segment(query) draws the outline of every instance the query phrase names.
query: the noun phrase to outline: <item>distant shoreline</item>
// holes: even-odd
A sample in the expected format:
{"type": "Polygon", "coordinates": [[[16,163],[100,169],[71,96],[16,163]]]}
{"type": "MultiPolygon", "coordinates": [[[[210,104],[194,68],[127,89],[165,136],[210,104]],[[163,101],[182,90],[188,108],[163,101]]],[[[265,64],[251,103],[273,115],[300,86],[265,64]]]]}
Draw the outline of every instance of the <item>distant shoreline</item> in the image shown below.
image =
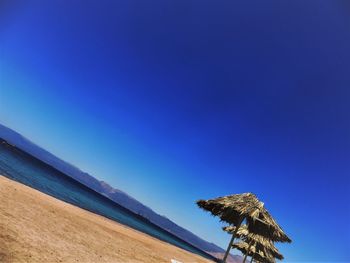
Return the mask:
{"type": "Polygon", "coordinates": [[[2,176],[0,176],[0,199],[5,201],[0,202],[0,262],[150,262],[169,262],[173,259],[183,262],[213,262],[198,255],[194,254],[108,219],[59,200],[43,193],[2,176]]]}
{"type": "MultiPolygon", "coordinates": [[[[151,222],[142,216],[133,212],[126,207],[120,205],[108,197],[97,192],[93,189],[80,182],[68,175],[60,171],[51,165],[41,160],[29,153],[23,150],[9,142],[5,139],[0,137],[0,146],[5,147],[27,159],[40,165],[44,165],[47,169],[52,170],[59,174],[66,179],[79,185],[87,191],[91,192],[97,195],[98,197],[103,199],[112,205],[115,206],[129,214],[136,217],[140,220],[148,224],[162,232],[166,233],[166,234],[171,236],[175,239],[183,243],[187,244],[187,246],[192,247],[207,258],[217,261],[218,259],[188,242],[182,239],[170,232],[166,230],[151,222]]],[[[84,209],[94,213],[99,214],[98,212],[89,210],[88,208],[84,208],[84,209]]],[[[105,218],[107,216],[102,214],[105,218]]],[[[115,221],[114,219],[110,218],[111,220],[115,221]]],[[[138,230],[142,232],[139,228],[138,230]]],[[[162,240],[166,242],[166,240],[162,240]]]]}

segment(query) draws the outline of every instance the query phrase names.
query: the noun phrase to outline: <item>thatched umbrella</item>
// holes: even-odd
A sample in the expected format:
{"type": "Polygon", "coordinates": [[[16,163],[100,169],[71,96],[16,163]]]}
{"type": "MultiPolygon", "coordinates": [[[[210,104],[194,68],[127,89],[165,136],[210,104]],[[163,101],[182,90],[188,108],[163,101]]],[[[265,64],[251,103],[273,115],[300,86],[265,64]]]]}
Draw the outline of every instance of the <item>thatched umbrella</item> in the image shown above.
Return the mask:
{"type": "Polygon", "coordinates": [[[264,251],[264,250],[275,258],[280,259],[278,260],[283,260],[284,258],[283,256],[274,245],[273,242],[265,237],[258,235],[259,234],[250,233],[247,225],[241,225],[238,230],[236,233],[236,227],[235,226],[231,226],[223,227],[223,230],[231,234],[235,232],[238,237],[244,241],[249,244],[252,240],[253,241],[253,245],[258,249],[264,251]]]}
{"type": "Polygon", "coordinates": [[[247,217],[247,223],[249,230],[249,232],[254,233],[267,238],[275,242],[286,242],[290,243],[292,242],[290,238],[286,235],[282,229],[273,218],[267,210],[266,208],[262,207],[259,211],[258,216],[256,217],[247,217]]]}
{"type": "MultiPolygon", "coordinates": [[[[263,203],[259,201],[255,195],[251,193],[244,193],[242,194],[236,194],[217,198],[208,200],[201,200],[197,201],[197,205],[201,208],[210,212],[215,216],[219,216],[221,220],[237,227],[237,230],[245,218],[250,232],[262,235],[274,241],[287,242],[292,242],[264,207],[263,203]]],[[[225,262],[237,233],[233,233],[232,237],[222,261],[225,262]]]]}
{"type": "Polygon", "coordinates": [[[253,259],[263,263],[275,263],[275,259],[269,254],[266,252],[262,250],[259,250],[256,246],[252,245],[249,244],[243,241],[237,243],[235,243],[231,246],[241,251],[243,254],[251,256],[253,261],[253,259]]]}

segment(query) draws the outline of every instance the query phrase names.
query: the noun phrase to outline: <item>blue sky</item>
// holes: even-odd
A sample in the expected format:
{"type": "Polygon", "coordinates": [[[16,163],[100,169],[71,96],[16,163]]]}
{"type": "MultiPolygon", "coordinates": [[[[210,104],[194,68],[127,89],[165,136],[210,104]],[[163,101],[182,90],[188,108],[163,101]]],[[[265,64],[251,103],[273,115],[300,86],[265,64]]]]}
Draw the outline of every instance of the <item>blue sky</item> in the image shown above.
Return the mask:
{"type": "Polygon", "coordinates": [[[251,191],[258,196],[293,240],[291,245],[278,245],[288,261],[349,261],[350,225],[349,185],[350,161],[350,6],[348,1],[228,1],[198,1],[188,0],[166,1],[81,1],[16,1],[4,0],[0,5],[0,122],[24,135],[56,155],[133,196],[152,208],[202,237],[224,247],[230,238],[220,230],[219,221],[198,209],[194,202],[198,199],[251,191]]]}

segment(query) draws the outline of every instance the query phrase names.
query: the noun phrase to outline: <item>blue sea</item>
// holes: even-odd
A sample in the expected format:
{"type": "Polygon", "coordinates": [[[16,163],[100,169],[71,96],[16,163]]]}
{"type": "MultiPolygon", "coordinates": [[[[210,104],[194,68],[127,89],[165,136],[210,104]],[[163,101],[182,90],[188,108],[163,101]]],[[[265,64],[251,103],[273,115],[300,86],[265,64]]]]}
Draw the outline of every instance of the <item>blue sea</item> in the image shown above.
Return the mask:
{"type": "Polygon", "coordinates": [[[120,206],[106,197],[94,191],[48,165],[13,147],[0,143],[0,174],[38,190],[56,198],[103,216],[143,232],[161,240],[162,240],[191,252],[201,255],[207,258],[212,258],[211,256],[153,224],[141,218],[137,215],[120,206]]]}

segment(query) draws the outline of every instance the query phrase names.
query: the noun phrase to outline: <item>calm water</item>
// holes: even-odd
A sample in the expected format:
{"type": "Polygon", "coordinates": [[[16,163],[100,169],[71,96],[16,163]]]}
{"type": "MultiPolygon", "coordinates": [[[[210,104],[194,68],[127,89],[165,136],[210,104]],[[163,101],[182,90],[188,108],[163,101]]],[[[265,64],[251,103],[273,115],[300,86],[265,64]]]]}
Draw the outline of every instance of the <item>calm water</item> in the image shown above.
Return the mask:
{"type": "Polygon", "coordinates": [[[167,242],[192,252],[208,258],[209,256],[202,251],[192,246],[170,234],[149,223],[142,220],[135,215],[125,210],[113,202],[101,195],[93,191],[65,175],[37,160],[18,151],[15,151],[0,143],[0,174],[62,200],[80,207],[107,217],[111,219],[134,228],[167,242]]]}

